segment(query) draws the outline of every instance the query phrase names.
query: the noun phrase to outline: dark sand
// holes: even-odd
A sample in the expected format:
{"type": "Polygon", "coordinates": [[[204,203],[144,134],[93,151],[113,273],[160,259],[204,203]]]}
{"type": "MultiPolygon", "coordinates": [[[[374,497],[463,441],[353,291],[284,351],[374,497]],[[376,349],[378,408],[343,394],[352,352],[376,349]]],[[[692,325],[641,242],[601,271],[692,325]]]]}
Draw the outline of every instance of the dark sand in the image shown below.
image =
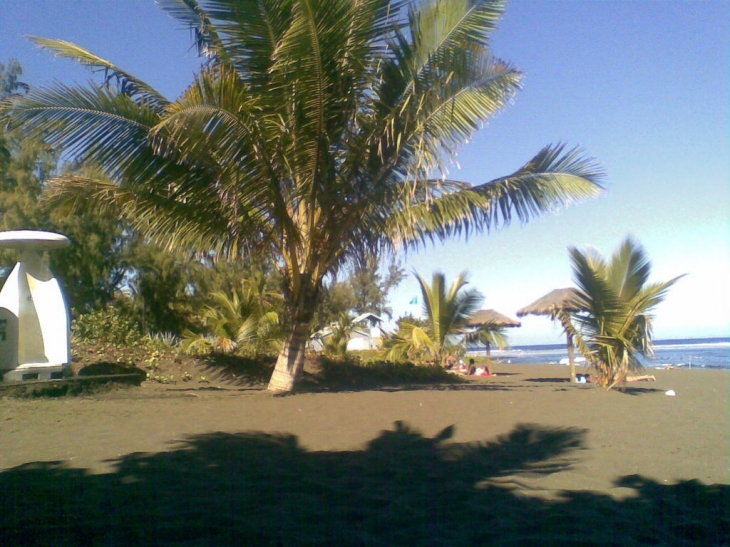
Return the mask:
{"type": "Polygon", "coordinates": [[[275,397],[255,389],[147,385],[90,396],[0,400],[0,545],[547,545],[729,545],[730,524],[730,372],[717,370],[652,370],[658,381],[629,384],[625,393],[604,390],[594,385],[570,385],[566,366],[497,365],[498,377],[471,380],[465,385],[395,388],[275,397]]]}

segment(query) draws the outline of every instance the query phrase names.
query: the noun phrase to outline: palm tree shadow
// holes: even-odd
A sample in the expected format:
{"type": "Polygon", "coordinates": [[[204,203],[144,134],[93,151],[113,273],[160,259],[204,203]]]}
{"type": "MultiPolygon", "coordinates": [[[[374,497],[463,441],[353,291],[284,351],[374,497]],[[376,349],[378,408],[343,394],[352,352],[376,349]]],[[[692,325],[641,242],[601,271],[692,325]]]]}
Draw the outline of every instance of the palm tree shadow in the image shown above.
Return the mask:
{"type": "Polygon", "coordinates": [[[0,514],[4,525],[0,534],[0,543],[7,545],[343,545],[473,545],[478,544],[545,545],[580,544],[593,545],[635,544],[643,538],[660,538],[669,541],[643,544],[674,545],[672,538],[682,537],[685,545],[714,545],[729,523],[716,515],[728,515],[729,487],[686,483],[675,486],[660,485],[643,478],[624,479],[624,486],[635,488],[640,496],[624,502],[589,492],[565,492],[559,502],[526,497],[523,492],[489,483],[490,479],[513,473],[554,473],[570,469],[577,451],[584,447],[585,431],[524,424],[497,439],[476,443],[452,443],[453,425],[432,438],[424,436],[400,421],[392,430],[384,431],[361,450],[315,452],[304,449],[294,435],[259,433],[213,433],[190,437],[167,452],[128,454],[114,461],[115,472],[96,476],[55,462],[31,463],[0,473],[0,514]],[[708,508],[705,519],[692,507],[708,508]]]}
{"type": "Polygon", "coordinates": [[[524,381],[532,382],[545,383],[570,383],[570,379],[561,377],[538,377],[534,378],[525,378],[524,381]]]}
{"type": "Polygon", "coordinates": [[[273,371],[275,359],[265,356],[260,356],[252,358],[229,354],[212,353],[202,358],[202,368],[210,378],[220,384],[236,387],[265,386],[273,371]]]}
{"type": "Polygon", "coordinates": [[[638,396],[636,395],[651,394],[664,393],[665,390],[657,388],[634,387],[628,386],[623,388],[620,388],[616,391],[629,395],[638,396]]]}

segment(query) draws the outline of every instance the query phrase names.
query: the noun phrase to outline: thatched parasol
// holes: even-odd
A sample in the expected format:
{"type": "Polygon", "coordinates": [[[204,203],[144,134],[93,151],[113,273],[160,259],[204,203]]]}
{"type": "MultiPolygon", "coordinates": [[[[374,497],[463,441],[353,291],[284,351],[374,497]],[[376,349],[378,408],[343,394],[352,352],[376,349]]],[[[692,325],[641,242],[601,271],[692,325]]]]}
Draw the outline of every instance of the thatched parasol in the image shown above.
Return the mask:
{"type": "MultiPolygon", "coordinates": [[[[560,289],[555,289],[531,304],[517,311],[518,318],[529,314],[550,316],[554,320],[558,311],[573,312],[585,311],[585,307],[581,303],[581,294],[576,288],[564,288],[560,289]]],[[[575,383],[575,370],[574,351],[572,335],[566,330],[568,355],[570,367],[571,381],[575,383]]]]}
{"type": "Polygon", "coordinates": [[[467,323],[468,326],[480,326],[486,324],[494,324],[501,327],[520,327],[521,323],[518,321],[510,318],[494,310],[488,309],[490,310],[480,310],[474,313],[469,319],[467,323]]]}
{"type": "MultiPolygon", "coordinates": [[[[520,327],[522,323],[498,312],[490,309],[476,311],[469,319],[467,323],[468,327],[478,328],[484,325],[493,325],[499,327],[520,327]]],[[[488,358],[490,354],[490,345],[487,341],[486,348],[488,358]]]]}

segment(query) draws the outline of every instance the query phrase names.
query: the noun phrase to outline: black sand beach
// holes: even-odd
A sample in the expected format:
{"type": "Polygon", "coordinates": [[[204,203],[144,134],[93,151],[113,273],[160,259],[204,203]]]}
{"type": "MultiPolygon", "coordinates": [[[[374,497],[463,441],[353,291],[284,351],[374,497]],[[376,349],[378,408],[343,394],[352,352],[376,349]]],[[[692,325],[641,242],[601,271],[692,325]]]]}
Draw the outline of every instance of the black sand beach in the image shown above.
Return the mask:
{"type": "Polygon", "coordinates": [[[243,386],[195,386],[150,384],[91,396],[0,400],[0,513],[3,545],[556,545],[727,545],[730,526],[730,414],[728,407],[730,375],[727,371],[656,370],[656,382],[630,383],[625,393],[568,383],[566,366],[498,365],[498,377],[475,379],[460,385],[390,388],[273,397],[260,389],[243,386]]]}

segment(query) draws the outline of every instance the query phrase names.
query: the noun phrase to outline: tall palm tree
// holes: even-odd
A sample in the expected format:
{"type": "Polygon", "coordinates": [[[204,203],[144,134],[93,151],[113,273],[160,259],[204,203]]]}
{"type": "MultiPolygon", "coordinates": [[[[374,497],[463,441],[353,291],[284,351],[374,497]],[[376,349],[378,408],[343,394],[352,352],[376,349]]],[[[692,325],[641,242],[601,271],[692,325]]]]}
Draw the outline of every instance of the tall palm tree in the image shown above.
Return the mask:
{"type": "Polygon", "coordinates": [[[128,72],[78,46],[58,40],[35,38],[35,42],[57,54],[105,71],[105,83],[78,88],[59,84],[33,91],[4,109],[26,130],[44,133],[50,143],[101,167],[114,183],[69,176],[55,181],[59,202],[70,205],[115,203],[144,235],[173,247],[213,251],[221,258],[264,248],[277,257],[289,309],[290,329],[268,388],[273,391],[291,391],[303,368],[305,347],[323,279],[352,258],[364,246],[376,253],[389,252],[455,236],[467,236],[508,224],[514,216],[524,222],[542,212],[598,194],[601,170],[579,150],[549,145],[512,174],[476,186],[445,178],[449,158],[496,112],[512,100],[520,85],[521,72],[490,54],[489,39],[504,11],[504,0],[158,0],[165,10],[194,30],[197,47],[206,60],[194,82],[174,103],[128,72]]]}
{"type": "Polygon", "coordinates": [[[581,292],[577,295],[579,306],[586,311],[570,314],[563,310],[558,310],[557,314],[567,332],[573,336],[580,351],[596,370],[599,383],[608,389],[625,382],[628,373],[642,368],[639,356],[652,356],[652,311],[666,296],[669,289],[681,276],[666,282],[647,283],[651,268],[650,262],[643,248],[631,238],[626,238],[615,253],[607,260],[594,250],[581,251],[573,247],[569,249],[572,263],[574,279],[581,292]]]}
{"type": "Polygon", "coordinates": [[[438,271],[433,273],[430,284],[415,272],[423,298],[423,310],[426,317],[424,326],[403,322],[386,356],[391,359],[414,358],[427,359],[440,363],[459,344],[470,319],[484,299],[477,289],[467,289],[467,273],[463,272],[458,276],[447,290],[444,273],[438,271]]]}

